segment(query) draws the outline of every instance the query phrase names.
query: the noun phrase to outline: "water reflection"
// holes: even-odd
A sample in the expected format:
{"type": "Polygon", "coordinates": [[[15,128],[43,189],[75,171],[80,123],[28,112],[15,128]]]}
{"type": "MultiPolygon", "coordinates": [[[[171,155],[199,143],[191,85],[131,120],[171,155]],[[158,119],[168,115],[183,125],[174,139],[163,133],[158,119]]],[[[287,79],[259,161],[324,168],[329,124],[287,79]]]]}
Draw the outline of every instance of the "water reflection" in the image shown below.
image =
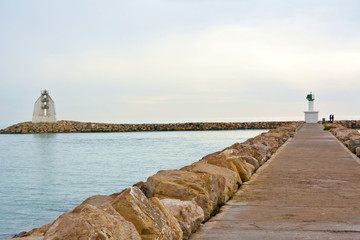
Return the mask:
{"type": "Polygon", "coordinates": [[[32,134],[32,136],[36,139],[52,139],[56,138],[56,135],[58,134],[54,133],[45,133],[43,134],[32,134]]]}
{"type": "Polygon", "coordinates": [[[47,162],[51,162],[55,156],[55,152],[57,143],[56,138],[57,138],[57,134],[51,133],[49,134],[33,134],[34,142],[36,146],[35,152],[38,157],[39,155],[39,159],[42,162],[46,161],[47,162]]]}

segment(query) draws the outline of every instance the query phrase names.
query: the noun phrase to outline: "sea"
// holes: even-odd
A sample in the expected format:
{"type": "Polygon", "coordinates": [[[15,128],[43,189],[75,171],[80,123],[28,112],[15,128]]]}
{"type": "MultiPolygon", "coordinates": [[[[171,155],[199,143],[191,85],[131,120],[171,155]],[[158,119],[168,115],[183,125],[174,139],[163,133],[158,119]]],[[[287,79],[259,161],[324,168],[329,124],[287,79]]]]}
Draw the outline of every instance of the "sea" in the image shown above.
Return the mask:
{"type": "Polygon", "coordinates": [[[0,239],[11,238],[14,234],[41,226],[51,222],[63,213],[71,210],[91,195],[102,194],[107,195],[118,192],[140,181],[144,181],[159,170],[177,169],[197,161],[206,155],[223,149],[237,142],[242,142],[267,130],[232,130],[230,131],[185,131],[163,132],[99,133],[73,133],[10,135],[6,134],[0,135],[0,239]]]}

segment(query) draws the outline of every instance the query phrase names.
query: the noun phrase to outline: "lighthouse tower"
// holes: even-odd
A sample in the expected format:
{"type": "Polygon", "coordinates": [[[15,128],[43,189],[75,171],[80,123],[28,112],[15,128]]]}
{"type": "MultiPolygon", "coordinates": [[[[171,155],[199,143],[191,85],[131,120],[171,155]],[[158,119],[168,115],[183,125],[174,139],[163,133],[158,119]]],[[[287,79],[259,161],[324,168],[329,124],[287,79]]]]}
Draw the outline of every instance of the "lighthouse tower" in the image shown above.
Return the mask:
{"type": "Polygon", "coordinates": [[[308,111],[305,111],[305,122],[308,123],[317,123],[318,121],[318,111],[314,111],[314,104],[315,96],[310,91],[310,95],[309,93],[306,98],[308,101],[308,111]]]}
{"type": "Polygon", "coordinates": [[[50,96],[48,90],[41,90],[41,95],[37,100],[34,105],[34,109],[32,121],[33,123],[48,122],[56,122],[56,119],[55,104],[53,100],[50,96]]]}

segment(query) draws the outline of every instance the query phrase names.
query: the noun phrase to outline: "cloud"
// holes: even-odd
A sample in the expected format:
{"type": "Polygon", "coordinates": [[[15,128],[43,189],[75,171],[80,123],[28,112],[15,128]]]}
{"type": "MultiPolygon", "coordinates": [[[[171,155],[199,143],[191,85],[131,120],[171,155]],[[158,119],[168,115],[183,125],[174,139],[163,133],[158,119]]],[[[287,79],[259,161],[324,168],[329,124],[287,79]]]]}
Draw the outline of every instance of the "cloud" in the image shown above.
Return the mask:
{"type": "Polygon", "coordinates": [[[236,26],[224,26],[192,34],[168,37],[157,43],[152,43],[138,51],[134,50],[131,55],[124,55],[120,53],[102,52],[91,52],[86,55],[71,56],[55,56],[42,59],[42,75],[47,78],[55,75],[59,80],[68,79],[80,82],[94,82],[98,81],[114,83],[126,83],[138,81],[144,84],[151,83],[160,86],[164,84],[176,87],[183,85],[203,93],[207,91],[223,92],[241,86],[243,82],[256,82],[273,81],[286,84],[290,83],[295,87],[305,88],[310,84],[315,87],[319,87],[330,81],[338,87],[345,87],[339,79],[345,79],[352,84],[359,85],[360,72],[358,67],[360,62],[360,37],[347,40],[332,39],[331,36],[321,33],[317,33],[316,28],[305,29],[308,26],[297,26],[296,30],[292,28],[293,22],[275,22],[270,27],[268,22],[263,26],[250,27],[236,26]]]}
{"type": "Polygon", "coordinates": [[[98,116],[115,119],[132,118],[142,119],[156,113],[161,119],[168,115],[174,118],[223,116],[233,117],[264,116],[286,114],[301,115],[306,106],[305,95],[312,90],[320,100],[316,105],[328,111],[333,107],[349,112],[355,111],[348,103],[358,105],[357,91],[360,87],[360,40],[358,8],[359,4],[355,1],[349,1],[345,4],[339,1],[265,1],[255,0],[251,1],[185,1],[163,1],[160,5],[114,2],[110,10],[108,5],[87,4],[85,12],[72,11],[64,21],[62,17],[71,1],[55,3],[62,8],[43,6],[41,10],[33,3],[18,12],[16,6],[4,8],[1,27],[5,37],[0,40],[0,77],[4,81],[3,108],[8,112],[8,103],[15,103],[14,111],[24,112],[24,116],[31,116],[32,106],[40,88],[48,87],[55,98],[60,114],[66,114],[67,118],[93,118],[98,116]],[[10,100],[18,91],[17,103],[10,100]],[[34,91],[33,96],[29,97],[29,91],[34,91]],[[31,106],[24,106],[30,100],[31,106]],[[72,106],[80,106],[75,111],[72,106]]]}

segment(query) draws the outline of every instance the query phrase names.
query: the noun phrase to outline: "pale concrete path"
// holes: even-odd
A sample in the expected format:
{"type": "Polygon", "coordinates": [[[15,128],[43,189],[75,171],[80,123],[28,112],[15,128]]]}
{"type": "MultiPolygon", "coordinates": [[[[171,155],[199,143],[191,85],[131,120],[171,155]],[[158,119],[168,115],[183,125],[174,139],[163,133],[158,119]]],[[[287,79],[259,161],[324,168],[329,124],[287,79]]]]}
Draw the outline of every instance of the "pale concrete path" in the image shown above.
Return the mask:
{"type": "Polygon", "coordinates": [[[347,239],[360,239],[360,165],[356,156],[352,154],[328,132],[322,130],[322,126],[318,124],[304,124],[295,137],[289,141],[277,152],[273,158],[258,171],[247,184],[243,185],[241,189],[232,200],[222,207],[220,213],[199,228],[197,232],[192,235],[191,240],[204,239],[208,240],[217,239],[347,239]]]}

